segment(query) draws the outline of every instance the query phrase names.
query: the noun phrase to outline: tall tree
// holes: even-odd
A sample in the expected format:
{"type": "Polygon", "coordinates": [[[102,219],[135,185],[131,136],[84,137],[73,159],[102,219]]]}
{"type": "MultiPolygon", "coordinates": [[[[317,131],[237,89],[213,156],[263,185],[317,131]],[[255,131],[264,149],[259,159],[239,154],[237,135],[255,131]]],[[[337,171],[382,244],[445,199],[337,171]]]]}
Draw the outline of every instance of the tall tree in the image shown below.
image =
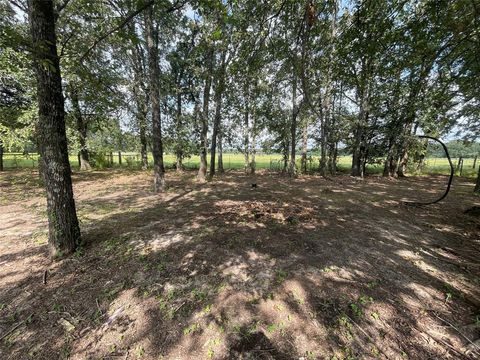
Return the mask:
{"type": "Polygon", "coordinates": [[[154,170],[154,188],[155,192],[161,192],[165,190],[165,171],[163,157],[162,131],[160,107],[160,88],[159,83],[160,71],[158,57],[158,25],[154,20],[154,10],[155,6],[150,6],[146,12],[145,23],[146,37],[148,52],[149,81],[150,89],[150,95],[152,119],[152,131],[154,170]]]}
{"type": "Polygon", "coordinates": [[[210,94],[211,90],[212,76],[214,57],[214,48],[210,45],[206,51],[206,70],[204,73],[203,105],[203,109],[200,116],[201,125],[200,138],[200,164],[198,173],[197,177],[199,181],[203,182],[206,178],[207,168],[207,160],[208,130],[209,114],[210,94]]]}
{"type": "Polygon", "coordinates": [[[225,48],[221,50],[220,59],[217,71],[215,91],[214,95],[215,109],[214,120],[212,132],[210,168],[209,176],[212,177],[215,175],[215,159],[217,148],[217,142],[220,129],[221,125],[222,109],[222,104],[225,87],[225,81],[227,61],[226,57],[227,55],[227,49],[225,48]]]}
{"type": "Polygon", "coordinates": [[[36,71],[39,114],[38,125],[38,141],[47,195],[47,211],[49,223],[49,244],[57,251],[63,253],[71,253],[80,245],[81,237],[75,206],[72,185],[70,164],[68,158],[67,141],[65,127],[64,98],[63,98],[59,59],[57,52],[55,28],[55,17],[53,1],[42,1],[28,0],[28,13],[33,47],[34,65],[36,71]]]}

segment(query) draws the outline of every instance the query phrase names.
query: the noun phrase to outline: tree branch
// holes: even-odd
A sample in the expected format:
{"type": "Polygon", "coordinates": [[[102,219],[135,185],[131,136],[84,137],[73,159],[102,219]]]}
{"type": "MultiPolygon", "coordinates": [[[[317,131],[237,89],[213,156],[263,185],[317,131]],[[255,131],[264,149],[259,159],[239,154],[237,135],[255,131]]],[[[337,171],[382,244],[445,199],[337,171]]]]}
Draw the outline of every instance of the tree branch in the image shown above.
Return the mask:
{"type": "MultiPolygon", "coordinates": [[[[148,7],[153,6],[156,0],[149,0],[136,10],[127,15],[119,24],[108,31],[95,40],[91,46],[86,50],[80,58],[78,62],[82,62],[91,52],[98,44],[107,38],[114,33],[120,30],[127,24],[135,17],[143,11],[147,9],[148,7]]],[[[177,0],[173,5],[166,9],[165,13],[170,13],[180,9],[186,4],[186,0],[182,2],[179,0],[177,0]]]]}
{"type": "Polygon", "coordinates": [[[146,9],[154,4],[155,0],[149,0],[136,10],[127,15],[119,24],[108,31],[95,40],[91,46],[86,50],[80,58],[78,62],[82,62],[91,52],[98,44],[107,38],[114,33],[118,31],[123,28],[126,24],[136,16],[146,9]]]}

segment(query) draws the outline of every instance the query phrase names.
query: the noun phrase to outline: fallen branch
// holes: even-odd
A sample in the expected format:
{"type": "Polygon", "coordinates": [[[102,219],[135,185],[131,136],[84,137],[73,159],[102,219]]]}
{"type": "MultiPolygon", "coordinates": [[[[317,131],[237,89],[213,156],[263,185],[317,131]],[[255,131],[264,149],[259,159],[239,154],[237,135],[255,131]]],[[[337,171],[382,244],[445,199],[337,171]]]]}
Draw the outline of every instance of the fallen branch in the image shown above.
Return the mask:
{"type": "Polygon", "coordinates": [[[180,310],[180,308],[181,308],[185,305],[186,301],[185,301],[182,303],[174,309],[173,313],[175,314],[176,312],[180,310]]]}

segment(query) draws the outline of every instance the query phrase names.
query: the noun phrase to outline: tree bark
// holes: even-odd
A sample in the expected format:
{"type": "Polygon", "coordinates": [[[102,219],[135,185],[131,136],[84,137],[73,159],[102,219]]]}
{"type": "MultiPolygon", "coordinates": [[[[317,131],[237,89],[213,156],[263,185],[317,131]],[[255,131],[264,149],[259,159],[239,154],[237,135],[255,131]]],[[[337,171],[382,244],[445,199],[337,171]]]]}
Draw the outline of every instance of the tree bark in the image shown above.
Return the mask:
{"type": "MultiPolygon", "coordinates": [[[[148,95],[142,92],[142,80],[144,72],[142,65],[142,56],[139,49],[136,44],[132,44],[133,53],[132,56],[132,60],[134,73],[133,92],[136,108],[136,120],[139,131],[140,147],[142,170],[146,170],[148,167],[147,140],[146,132],[147,128],[147,118],[148,110],[147,99],[148,95]]],[[[132,25],[131,30],[134,34],[134,29],[132,25]]]]}
{"type": "Polygon", "coordinates": [[[147,111],[143,111],[141,112],[137,112],[137,120],[139,128],[140,133],[141,155],[142,170],[147,170],[148,168],[148,163],[147,140],[146,132],[147,122],[147,111]]]}
{"type": "Polygon", "coordinates": [[[305,122],[303,129],[302,140],[302,145],[301,166],[301,170],[303,174],[307,174],[307,165],[308,137],[308,122],[306,119],[305,122]]]}
{"type": "Polygon", "coordinates": [[[38,128],[38,141],[42,164],[47,196],[47,211],[49,226],[49,244],[57,254],[66,254],[74,252],[80,244],[81,238],[74,200],[71,177],[71,170],[68,155],[65,121],[64,102],[59,62],[56,45],[55,20],[53,1],[42,1],[28,0],[28,13],[33,47],[34,61],[37,83],[37,95],[39,111],[38,128]]]}
{"type": "MultiPolygon", "coordinates": [[[[176,123],[176,145],[175,149],[176,159],[176,172],[183,172],[183,151],[181,141],[182,143],[182,134],[181,136],[182,128],[182,99],[181,95],[180,90],[177,90],[177,100],[176,123]]],[[[177,84],[177,89],[179,88],[180,84],[177,84]]]]}
{"type": "Polygon", "coordinates": [[[163,192],[165,189],[165,171],[163,157],[163,149],[161,123],[160,106],[160,96],[159,81],[160,71],[158,61],[158,30],[153,21],[153,5],[147,10],[146,17],[146,34],[148,53],[148,61],[150,84],[150,96],[152,115],[152,133],[153,143],[152,148],[154,164],[154,192],[163,192]]]}
{"type": "Polygon", "coordinates": [[[250,156],[249,171],[251,175],[255,174],[256,168],[256,141],[257,137],[256,130],[256,119],[255,110],[252,115],[252,122],[251,137],[250,156]]]}
{"type": "Polygon", "coordinates": [[[217,157],[218,173],[220,174],[224,174],[223,155],[223,133],[220,129],[218,136],[218,153],[217,157]]]}
{"type": "Polygon", "coordinates": [[[249,89],[248,81],[247,79],[247,83],[244,88],[244,95],[245,107],[244,112],[245,110],[244,117],[244,169],[245,173],[247,173],[249,168],[250,163],[249,156],[250,152],[249,135],[250,132],[249,127],[249,100],[250,102],[249,89]]]}
{"type": "MultiPolygon", "coordinates": [[[[327,166],[331,175],[336,175],[337,169],[337,165],[338,143],[339,139],[338,134],[338,129],[336,129],[336,122],[337,118],[336,113],[336,108],[335,106],[337,97],[335,94],[333,97],[331,114],[330,115],[330,127],[328,143],[328,159],[327,166]]],[[[338,109],[342,110],[343,89],[343,85],[340,85],[340,92],[338,102],[338,109]]]]}
{"type": "Polygon", "coordinates": [[[324,169],[322,175],[325,176],[327,172],[331,175],[335,175],[336,171],[336,167],[335,150],[336,146],[333,138],[334,136],[333,132],[335,127],[334,123],[335,101],[335,94],[333,94],[333,82],[334,82],[332,74],[333,60],[336,56],[336,48],[335,43],[337,24],[337,17],[339,8],[339,4],[337,0],[332,1],[332,12],[331,17],[332,17],[330,29],[331,44],[331,48],[328,54],[329,60],[326,75],[325,93],[323,99],[325,103],[324,109],[322,112],[325,116],[325,122],[323,131],[325,134],[324,140],[325,144],[324,154],[327,159],[322,162],[320,167],[322,172],[322,164],[324,169]]]}
{"type": "Polygon", "coordinates": [[[358,123],[355,128],[354,135],[354,143],[352,155],[352,168],[351,175],[355,177],[364,177],[365,161],[366,161],[365,156],[366,149],[365,138],[365,128],[367,124],[368,118],[368,114],[366,110],[367,106],[367,102],[368,96],[366,93],[366,89],[365,88],[361,90],[360,101],[360,108],[358,118],[358,123]]]}
{"type": "Polygon", "coordinates": [[[295,162],[296,158],[296,136],[297,120],[296,120],[298,112],[296,101],[297,91],[297,79],[296,74],[293,75],[292,90],[292,114],[290,130],[291,143],[290,156],[290,160],[288,172],[290,176],[296,176],[296,166],[295,162]]]}
{"type": "Polygon", "coordinates": [[[80,107],[77,88],[73,87],[70,91],[70,96],[72,103],[73,113],[75,120],[79,138],[80,149],[79,152],[79,166],[81,171],[91,170],[91,167],[89,159],[89,152],[87,146],[87,137],[88,125],[84,118],[80,107]]]}
{"type": "Polygon", "coordinates": [[[4,148],[2,140],[0,138],[0,171],[4,171],[3,154],[4,156],[4,148]]]}
{"type": "Polygon", "coordinates": [[[474,192],[480,194],[480,165],[479,167],[476,183],[474,190],[474,192]]]}
{"type": "Polygon", "coordinates": [[[200,182],[204,182],[206,180],[207,166],[208,166],[207,161],[208,131],[209,109],[210,96],[212,76],[211,75],[213,68],[213,61],[214,51],[213,47],[208,51],[207,62],[207,68],[204,88],[203,99],[203,110],[201,116],[200,153],[200,164],[198,173],[197,178],[200,182]]]}
{"type": "Polygon", "coordinates": [[[384,178],[385,177],[396,177],[397,162],[396,159],[396,148],[397,150],[396,140],[394,137],[390,137],[389,142],[387,154],[387,157],[385,161],[383,173],[384,178]]]}
{"type": "Polygon", "coordinates": [[[215,174],[215,162],[217,142],[217,138],[220,128],[221,117],[222,103],[223,94],[225,85],[226,55],[226,50],[223,50],[222,53],[215,92],[214,96],[216,105],[215,112],[213,129],[212,133],[211,150],[210,170],[209,177],[212,178],[215,174]]]}

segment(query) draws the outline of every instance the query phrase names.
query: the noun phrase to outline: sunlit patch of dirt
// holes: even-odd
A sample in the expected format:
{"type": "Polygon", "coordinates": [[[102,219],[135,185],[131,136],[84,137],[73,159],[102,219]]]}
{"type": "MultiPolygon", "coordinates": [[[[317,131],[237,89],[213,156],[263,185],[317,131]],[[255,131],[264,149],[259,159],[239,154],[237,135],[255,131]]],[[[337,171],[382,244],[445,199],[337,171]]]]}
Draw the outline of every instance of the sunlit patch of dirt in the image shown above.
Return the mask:
{"type": "Polygon", "coordinates": [[[17,359],[87,358],[164,359],[236,359],[451,358],[476,359],[480,350],[475,343],[480,337],[480,221],[467,210],[478,208],[480,199],[471,195],[473,184],[457,179],[445,202],[422,208],[405,205],[402,201],[421,201],[433,198],[442,190],[446,180],[441,176],[391,180],[375,177],[359,180],[344,176],[329,180],[307,175],[293,180],[266,173],[250,176],[233,172],[203,185],[195,181],[193,173],[167,174],[169,188],[164,194],[153,194],[150,172],[110,170],[74,174],[74,192],[85,245],[78,254],[64,260],[52,260],[48,255],[45,201],[36,173],[10,172],[0,178],[0,333],[0,358],[17,359]]]}

